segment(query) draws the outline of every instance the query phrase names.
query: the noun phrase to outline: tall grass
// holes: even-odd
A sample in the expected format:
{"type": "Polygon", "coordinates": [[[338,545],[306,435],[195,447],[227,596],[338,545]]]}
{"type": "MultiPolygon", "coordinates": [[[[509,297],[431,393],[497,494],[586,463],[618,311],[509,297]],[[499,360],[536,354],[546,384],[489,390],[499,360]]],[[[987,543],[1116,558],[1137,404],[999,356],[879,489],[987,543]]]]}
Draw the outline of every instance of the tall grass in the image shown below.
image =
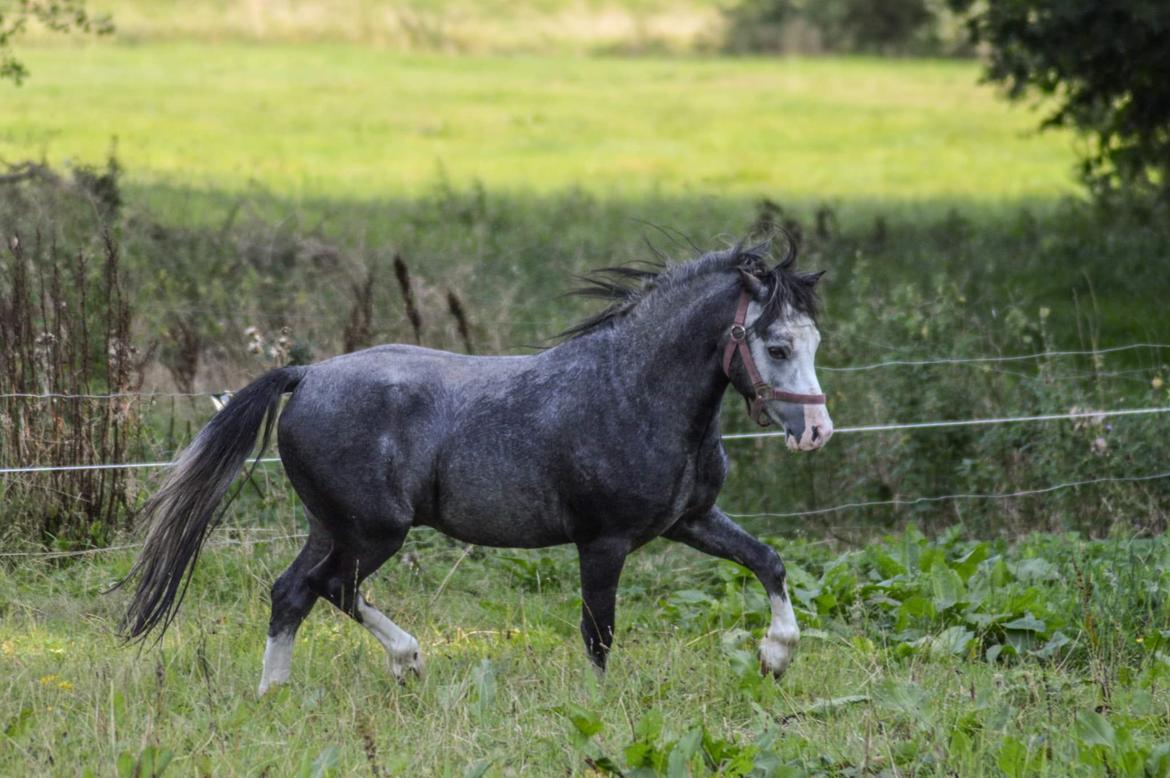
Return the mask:
{"type": "MultiPolygon", "coordinates": [[[[19,216],[41,208],[72,207],[79,198],[104,220],[116,216],[116,169],[105,172],[79,171],[70,183],[50,175],[42,185],[8,190],[2,228],[8,249],[0,267],[0,460],[9,465],[82,466],[123,461],[140,452],[140,404],[130,395],[142,389],[145,366],[152,354],[135,346],[132,296],[126,292],[121,275],[122,259],[115,237],[105,228],[78,246],[57,232],[62,225],[19,216]]],[[[125,523],[132,494],[128,473],[116,469],[7,475],[0,486],[7,538],[51,544],[105,544],[125,523]]]]}

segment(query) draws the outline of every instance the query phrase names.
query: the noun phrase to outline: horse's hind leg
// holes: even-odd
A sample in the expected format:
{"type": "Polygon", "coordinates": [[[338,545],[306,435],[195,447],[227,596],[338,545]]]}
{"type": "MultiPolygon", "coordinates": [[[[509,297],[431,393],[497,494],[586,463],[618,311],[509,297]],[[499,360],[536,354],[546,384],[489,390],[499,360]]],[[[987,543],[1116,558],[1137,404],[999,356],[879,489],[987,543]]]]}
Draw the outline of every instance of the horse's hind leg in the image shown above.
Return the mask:
{"type": "Polygon", "coordinates": [[[703,552],[739,563],[753,572],[761,582],[770,598],[772,609],[772,622],[759,648],[762,671],[780,677],[788,668],[799,641],[800,634],[785,583],[786,573],[780,557],[772,548],[753,537],[717,508],[713,508],[701,517],[682,520],[666,533],[665,537],[685,543],[703,552]]]}
{"type": "Polygon", "coordinates": [[[271,592],[271,614],[261,679],[258,692],[262,696],[272,685],[284,683],[290,674],[293,645],[297,630],[317,600],[317,594],[311,591],[307,583],[308,574],[328,553],[330,543],[316,527],[314,519],[310,516],[310,537],[292,564],[273,584],[271,592]]]}
{"type": "Polygon", "coordinates": [[[360,593],[359,585],[401,547],[406,533],[403,531],[380,541],[361,544],[361,552],[357,553],[349,547],[336,544],[326,557],[314,568],[309,577],[309,585],[316,594],[326,599],[367,629],[382,645],[390,657],[391,668],[396,678],[402,680],[407,671],[422,676],[423,663],[417,640],[397,625],[383,613],[368,603],[360,593]]]}

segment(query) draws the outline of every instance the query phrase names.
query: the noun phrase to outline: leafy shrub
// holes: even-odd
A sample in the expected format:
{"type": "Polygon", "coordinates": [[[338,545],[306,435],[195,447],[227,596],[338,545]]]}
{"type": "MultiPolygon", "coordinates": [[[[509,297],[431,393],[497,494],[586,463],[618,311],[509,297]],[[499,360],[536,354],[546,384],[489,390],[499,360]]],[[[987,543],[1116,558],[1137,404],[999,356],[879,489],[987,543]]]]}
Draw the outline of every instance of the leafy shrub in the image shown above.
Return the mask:
{"type": "MultiPolygon", "coordinates": [[[[802,629],[825,630],[855,641],[860,637],[886,649],[892,657],[976,658],[991,662],[1069,662],[1149,668],[1161,664],[1160,652],[1170,653],[1170,541],[1137,539],[1093,541],[1057,536],[1033,536],[1011,545],[1003,541],[965,541],[960,528],[952,528],[933,542],[914,529],[867,544],[864,548],[830,556],[819,545],[779,544],[788,569],[789,587],[802,629]]],[[[767,629],[768,605],[752,575],[737,565],[721,563],[705,574],[702,588],[673,592],[659,602],[663,617],[694,631],[725,630],[733,660],[743,644],[745,673],[756,674],[752,644],[767,629]]]]}
{"type": "Polygon", "coordinates": [[[955,9],[970,13],[968,28],[973,41],[989,46],[987,78],[1003,84],[1012,99],[1036,96],[1055,107],[1042,124],[1046,127],[1072,127],[1091,139],[1082,166],[1082,175],[1094,190],[1103,194],[1121,187],[1170,195],[1170,53],[1170,4],[1145,0],[1115,0],[1106,4],[1092,0],[1024,0],[977,3],[972,0],[949,0],[955,9]]]}

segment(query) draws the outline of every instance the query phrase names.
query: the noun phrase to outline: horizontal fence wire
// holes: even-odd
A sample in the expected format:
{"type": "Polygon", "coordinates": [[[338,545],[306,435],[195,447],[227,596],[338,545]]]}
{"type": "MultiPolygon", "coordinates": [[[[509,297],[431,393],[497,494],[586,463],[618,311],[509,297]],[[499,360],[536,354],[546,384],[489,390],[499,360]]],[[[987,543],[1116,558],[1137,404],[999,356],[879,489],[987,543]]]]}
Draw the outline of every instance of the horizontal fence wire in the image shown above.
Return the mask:
{"type": "MultiPolygon", "coordinates": [[[[951,428],[1065,420],[1094,419],[1170,413],[1170,407],[1149,407],[1141,408],[1080,411],[1061,414],[1047,414],[1028,416],[999,417],[886,424],[835,428],[833,435],[859,434],[892,431],[951,428]]],[[[100,470],[135,469],[160,469],[172,467],[177,463],[173,461],[153,462],[77,465],[12,467],[0,468],[0,475],[100,470]]],[[[782,431],[769,432],[735,433],[723,435],[722,439],[728,441],[782,437],[787,434],[782,431]]],[[[277,456],[255,460],[255,464],[269,464],[282,461],[277,456]]]]}
{"type": "MultiPolygon", "coordinates": [[[[144,545],[144,541],[121,545],[78,550],[2,552],[0,558],[27,558],[50,559],[84,557],[140,548],[144,545]]],[[[245,540],[234,538],[217,539],[208,544],[207,548],[211,548],[242,545],[256,545],[281,541],[303,539],[308,537],[308,533],[293,533],[274,537],[252,538],[245,540]]],[[[224,532],[239,532],[235,529],[225,529],[224,532]]],[[[265,528],[256,528],[262,531],[265,528]]]]}
{"type": "MultiPolygon", "coordinates": [[[[859,372],[891,367],[919,367],[945,365],[966,365],[1029,361],[1038,359],[1101,355],[1143,349],[1170,349],[1170,344],[1150,342],[1144,342],[1090,350],[1061,350],[1012,355],[921,359],[899,359],[859,365],[838,367],[818,366],[817,371],[840,373],[859,372]]],[[[151,399],[170,398],[231,397],[231,390],[197,392],[139,392],[83,393],[76,394],[49,392],[43,393],[0,393],[0,399],[115,399],[142,398],[151,399]]],[[[1099,374],[1107,376],[1121,374],[1116,372],[1099,374]]],[[[1085,377],[1100,375],[1096,373],[1085,373],[1085,377]]]]}
{"type": "Polygon", "coordinates": [[[853,366],[837,367],[819,367],[816,369],[828,372],[858,372],[890,367],[913,367],[943,365],[975,364],[1026,361],[1038,359],[1080,356],[1093,356],[1142,349],[1170,349],[1170,344],[1154,343],[1136,343],[1125,345],[1089,350],[1069,350],[1040,352],[1028,354],[995,356],[967,357],[960,357],[914,360],[893,360],[853,366]]]}
{"type": "Polygon", "coordinates": [[[961,493],[944,495],[855,502],[846,503],[815,509],[787,512],[728,513],[733,518],[799,518],[873,507],[909,507],[922,504],[941,502],[981,499],[999,500],[1048,494],[1067,489],[1106,483],[1122,483],[1145,482],[1170,478],[1170,471],[1138,476],[1113,476],[1065,482],[1039,488],[997,493],[961,493]]]}
{"type": "MultiPolygon", "coordinates": [[[[739,519],[754,518],[802,518],[873,507],[888,507],[901,508],[939,502],[982,499],[1008,499],[1049,494],[1064,490],[1110,483],[1131,483],[1170,479],[1170,470],[1141,476],[1111,476],[1058,483],[1039,488],[996,493],[962,493],[912,498],[853,502],[802,511],[780,512],[729,513],[730,517],[739,519]]],[[[143,542],[97,548],[67,551],[32,551],[0,552],[0,558],[25,558],[48,559],[82,557],[141,548],[143,542]]],[[[209,544],[209,548],[243,545],[254,545],[307,538],[308,533],[295,533],[278,536],[246,539],[228,538],[218,539],[209,544]]],[[[224,532],[239,532],[239,528],[224,528],[224,532]]],[[[263,531],[267,528],[253,528],[253,531],[263,531]]]]}
{"type": "MultiPolygon", "coordinates": [[[[166,469],[176,465],[177,461],[163,461],[159,462],[121,463],[81,465],[45,466],[15,467],[0,468],[0,475],[30,473],[41,473],[104,470],[157,469],[166,469]]],[[[280,462],[279,456],[254,460],[253,464],[268,464],[280,462]]]]}
{"type": "MultiPolygon", "coordinates": [[[[1131,409],[1117,409],[1101,411],[1082,411],[1059,414],[1048,414],[1025,416],[997,417],[872,425],[835,428],[833,435],[909,430],[950,428],[1063,420],[1092,419],[1170,413],[1170,407],[1148,407],[1131,409]]],[[[781,430],[771,432],[735,433],[723,435],[722,439],[731,441],[763,438],[782,437],[787,434],[781,430]]]]}

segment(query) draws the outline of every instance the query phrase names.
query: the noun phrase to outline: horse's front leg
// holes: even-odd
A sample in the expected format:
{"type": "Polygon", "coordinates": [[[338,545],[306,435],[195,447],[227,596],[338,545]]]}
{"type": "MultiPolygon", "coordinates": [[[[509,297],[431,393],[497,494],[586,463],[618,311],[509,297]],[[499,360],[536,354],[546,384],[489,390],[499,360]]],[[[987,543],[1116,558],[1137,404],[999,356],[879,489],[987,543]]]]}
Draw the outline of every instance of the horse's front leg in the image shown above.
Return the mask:
{"type": "Polygon", "coordinates": [[[707,514],[682,520],[665,533],[665,537],[682,542],[708,554],[733,561],[751,570],[762,583],[771,601],[772,621],[759,649],[762,671],[780,678],[791,663],[800,635],[786,586],[784,565],[775,550],[753,537],[717,508],[712,508],[707,514]]]}
{"type": "Polygon", "coordinates": [[[586,543],[578,544],[582,590],[582,611],[581,632],[591,659],[600,672],[604,672],[609,651],[613,641],[617,589],[624,562],[629,550],[629,543],[620,538],[599,538],[586,543]]]}

